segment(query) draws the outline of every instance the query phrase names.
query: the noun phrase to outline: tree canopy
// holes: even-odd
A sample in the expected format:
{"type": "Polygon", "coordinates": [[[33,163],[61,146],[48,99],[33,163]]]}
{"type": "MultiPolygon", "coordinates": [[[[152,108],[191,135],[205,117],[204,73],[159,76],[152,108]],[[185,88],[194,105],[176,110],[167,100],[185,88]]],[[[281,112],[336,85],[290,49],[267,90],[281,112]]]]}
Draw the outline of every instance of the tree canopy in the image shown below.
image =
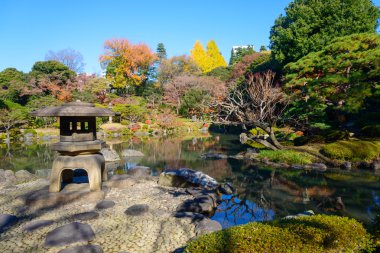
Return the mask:
{"type": "Polygon", "coordinates": [[[298,120],[307,123],[319,122],[324,120],[328,116],[328,112],[331,112],[332,118],[337,119],[340,113],[349,114],[357,113],[365,107],[366,100],[379,93],[380,67],[380,35],[373,33],[362,33],[338,38],[318,52],[313,52],[294,63],[290,63],[285,66],[286,76],[286,88],[287,92],[293,95],[293,107],[289,110],[288,114],[297,115],[298,120]]]}
{"type": "Polygon", "coordinates": [[[285,10],[285,14],[276,19],[270,33],[271,47],[276,60],[280,61],[284,65],[287,63],[296,61],[311,52],[319,51],[328,44],[335,38],[356,33],[374,32],[378,24],[378,19],[380,16],[379,8],[374,5],[371,0],[293,0],[285,10]]]}
{"type": "Polygon", "coordinates": [[[45,56],[45,60],[47,61],[52,60],[60,62],[67,66],[69,69],[77,73],[83,73],[85,64],[84,63],[82,54],[80,52],[70,48],[66,49],[60,50],[55,52],[50,50],[45,56]]]}
{"type": "Polygon", "coordinates": [[[104,45],[105,52],[101,55],[99,59],[102,65],[106,67],[107,77],[112,80],[112,84],[114,88],[125,89],[141,85],[148,77],[149,71],[150,68],[157,58],[156,54],[145,44],[141,43],[136,45],[132,44],[126,39],[114,39],[110,40],[107,40],[104,45]]]}
{"type": "Polygon", "coordinates": [[[215,41],[214,40],[210,40],[207,45],[207,52],[204,48],[200,41],[197,40],[193,48],[190,52],[191,52],[191,56],[199,67],[200,67],[203,73],[206,73],[211,71],[216,68],[220,67],[224,67],[227,66],[227,65],[217,46],[215,41]]]}

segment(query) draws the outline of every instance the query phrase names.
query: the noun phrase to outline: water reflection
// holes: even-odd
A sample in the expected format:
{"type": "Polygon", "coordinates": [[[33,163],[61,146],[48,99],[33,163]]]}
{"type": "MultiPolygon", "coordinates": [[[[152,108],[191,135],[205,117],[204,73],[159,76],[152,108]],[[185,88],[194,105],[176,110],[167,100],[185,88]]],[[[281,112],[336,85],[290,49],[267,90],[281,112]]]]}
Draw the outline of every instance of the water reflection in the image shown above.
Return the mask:
{"type": "MultiPolygon", "coordinates": [[[[184,167],[204,172],[221,182],[231,182],[236,190],[236,196],[223,196],[223,200],[213,219],[220,221],[223,227],[254,221],[261,221],[312,210],[316,213],[323,213],[343,215],[353,217],[368,223],[373,217],[376,210],[380,209],[380,189],[379,176],[365,171],[354,171],[350,172],[330,169],[326,173],[283,169],[276,169],[245,161],[231,159],[205,160],[200,157],[202,153],[221,153],[229,155],[233,155],[247,148],[240,144],[238,136],[226,135],[216,135],[202,138],[191,138],[185,139],[177,137],[167,138],[140,138],[134,137],[127,140],[107,140],[108,145],[120,154],[125,149],[135,149],[144,153],[145,157],[124,158],[119,162],[106,164],[113,174],[125,173],[129,169],[137,165],[150,167],[155,175],[166,169],[172,169],[184,167]]],[[[0,169],[6,169],[19,170],[24,169],[34,172],[39,169],[49,169],[56,154],[48,149],[48,144],[39,144],[33,143],[28,145],[22,144],[13,144],[9,149],[0,145],[0,169]]]]}

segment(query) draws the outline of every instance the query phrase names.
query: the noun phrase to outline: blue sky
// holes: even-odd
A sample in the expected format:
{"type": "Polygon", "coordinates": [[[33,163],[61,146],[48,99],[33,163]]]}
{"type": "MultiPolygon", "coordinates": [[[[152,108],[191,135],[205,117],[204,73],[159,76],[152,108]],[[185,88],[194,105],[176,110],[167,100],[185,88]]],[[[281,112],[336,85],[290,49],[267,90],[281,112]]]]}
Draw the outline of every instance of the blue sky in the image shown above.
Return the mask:
{"type": "MultiPolygon", "coordinates": [[[[46,53],[50,50],[56,51],[66,48],[72,48],[82,53],[86,64],[85,71],[91,73],[96,73],[100,71],[98,59],[103,50],[103,44],[106,39],[117,38],[126,38],[133,43],[143,42],[147,44],[155,51],[157,44],[163,42],[169,56],[188,54],[197,39],[205,45],[210,39],[214,39],[226,60],[229,59],[231,47],[237,45],[253,44],[257,50],[262,45],[268,46],[270,27],[274,24],[274,20],[282,13],[291,0],[229,0],[177,0],[157,1],[143,0],[137,1],[107,0],[2,0],[0,8],[0,71],[8,67],[14,67],[27,73],[36,61],[44,60],[46,53]]],[[[374,3],[379,6],[380,0],[375,0],[374,3]]]]}

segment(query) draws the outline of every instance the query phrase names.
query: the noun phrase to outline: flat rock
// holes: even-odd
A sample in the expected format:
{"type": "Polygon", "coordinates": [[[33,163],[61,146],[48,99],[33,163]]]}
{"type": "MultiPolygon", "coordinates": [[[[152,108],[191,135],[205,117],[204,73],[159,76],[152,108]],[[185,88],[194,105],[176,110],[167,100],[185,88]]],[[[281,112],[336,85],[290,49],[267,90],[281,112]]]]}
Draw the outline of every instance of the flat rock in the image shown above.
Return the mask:
{"type": "Polygon", "coordinates": [[[95,234],[91,227],[87,224],[76,222],[74,222],[57,228],[47,233],[44,245],[47,247],[61,246],[73,243],[80,242],[86,242],[95,239],[95,234]]]}
{"type": "Polygon", "coordinates": [[[139,216],[143,215],[149,211],[149,206],[145,204],[137,204],[128,208],[125,212],[126,215],[135,216],[139,216]]]}
{"type": "Polygon", "coordinates": [[[200,235],[217,231],[222,230],[222,227],[220,223],[214,220],[213,220],[206,218],[196,222],[195,231],[196,231],[196,235],[200,235]]]}
{"type": "Polygon", "coordinates": [[[103,253],[103,251],[101,247],[97,245],[84,245],[80,246],[76,246],[69,248],[64,249],[58,252],[59,253],[103,253]]]}
{"type": "Polygon", "coordinates": [[[0,233],[4,232],[5,230],[15,224],[18,220],[17,216],[5,214],[0,214],[0,233]]]}
{"type": "Polygon", "coordinates": [[[124,149],[122,152],[122,156],[125,157],[133,156],[135,157],[144,156],[144,155],[141,151],[130,149],[124,149]]]}
{"type": "Polygon", "coordinates": [[[31,232],[38,229],[48,226],[54,223],[54,221],[52,220],[37,220],[26,223],[23,227],[23,230],[27,232],[31,232]]]}
{"type": "Polygon", "coordinates": [[[90,212],[85,212],[72,215],[72,217],[73,219],[83,221],[97,219],[99,217],[99,213],[98,213],[94,211],[88,211],[90,212]]]}
{"type": "Polygon", "coordinates": [[[98,202],[95,207],[95,208],[100,209],[107,209],[113,207],[115,204],[115,202],[111,200],[103,200],[99,202],[98,202]]]}

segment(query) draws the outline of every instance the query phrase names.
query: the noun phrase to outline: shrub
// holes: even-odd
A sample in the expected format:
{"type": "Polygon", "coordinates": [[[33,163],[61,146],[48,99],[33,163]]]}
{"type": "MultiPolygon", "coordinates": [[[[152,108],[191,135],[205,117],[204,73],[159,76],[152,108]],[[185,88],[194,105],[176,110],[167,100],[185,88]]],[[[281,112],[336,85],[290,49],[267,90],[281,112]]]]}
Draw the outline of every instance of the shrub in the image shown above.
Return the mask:
{"type": "Polygon", "coordinates": [[[313,157],[310,155],[306,153],[292,150],[261,150],[259,154],[259,158],[263,159],[265,157],[274,162],[282,162],[290,164],[301,164],[301,165],[305,164],[309,164],[313,162],[313,157]]]}
{"type": "Polygon", "coordinates": [[[301,136],[294,139],[294,145],[296,146],[300,146],[305,145],[311,143],[324,143],[326,138],[320,135],[312,135],[310,136],[301,136]]]}
{"type": "Polygon", "coordinates": [[[295,253],[300,252],[358,252],[362,250],[371,250],[373,246],[369,235],[360,223],[355,220],[345,217],[321,215],[302,217],[295,219],[285,219],[261,223],[255,222],[239,226],[233,227],[209,234],[201,236],[188,244],[185,250],[186,253],[229,252],[253,252],[257,253],[266,252],[291,252],[295,253]]]}
{"type": "Polygon", "coordinates": [[[339,141],[337,142],[331,143],[324,146],[320,151],[320,152],[328,157],[335,159],[342,160],[346,160],[355,162],[366,161],[370,161],[376,158],[380,155],[380,141],[339,141]]]}
{"type": "Polygon", "coordinates": [[[369,137],[380,137],[380,124],[378,125],[376,125],[366,126],[361,129],[361,133],[366,136],[369,137]]]}
{"type": "Polygon", "coordinates": [[[349,137],[349,133],[347,131],[335,130],[327,130],[323,133],[325,137],[327,142],[332,142],[340,140],[348,139],[349,137]]]}
{"type": "Polygon", "coordinates": [[[35,137],[37,134],[36,130],[32,129],[25,129],[23,132],[24,135],[30,133],[32,133],[35,137]]]}

